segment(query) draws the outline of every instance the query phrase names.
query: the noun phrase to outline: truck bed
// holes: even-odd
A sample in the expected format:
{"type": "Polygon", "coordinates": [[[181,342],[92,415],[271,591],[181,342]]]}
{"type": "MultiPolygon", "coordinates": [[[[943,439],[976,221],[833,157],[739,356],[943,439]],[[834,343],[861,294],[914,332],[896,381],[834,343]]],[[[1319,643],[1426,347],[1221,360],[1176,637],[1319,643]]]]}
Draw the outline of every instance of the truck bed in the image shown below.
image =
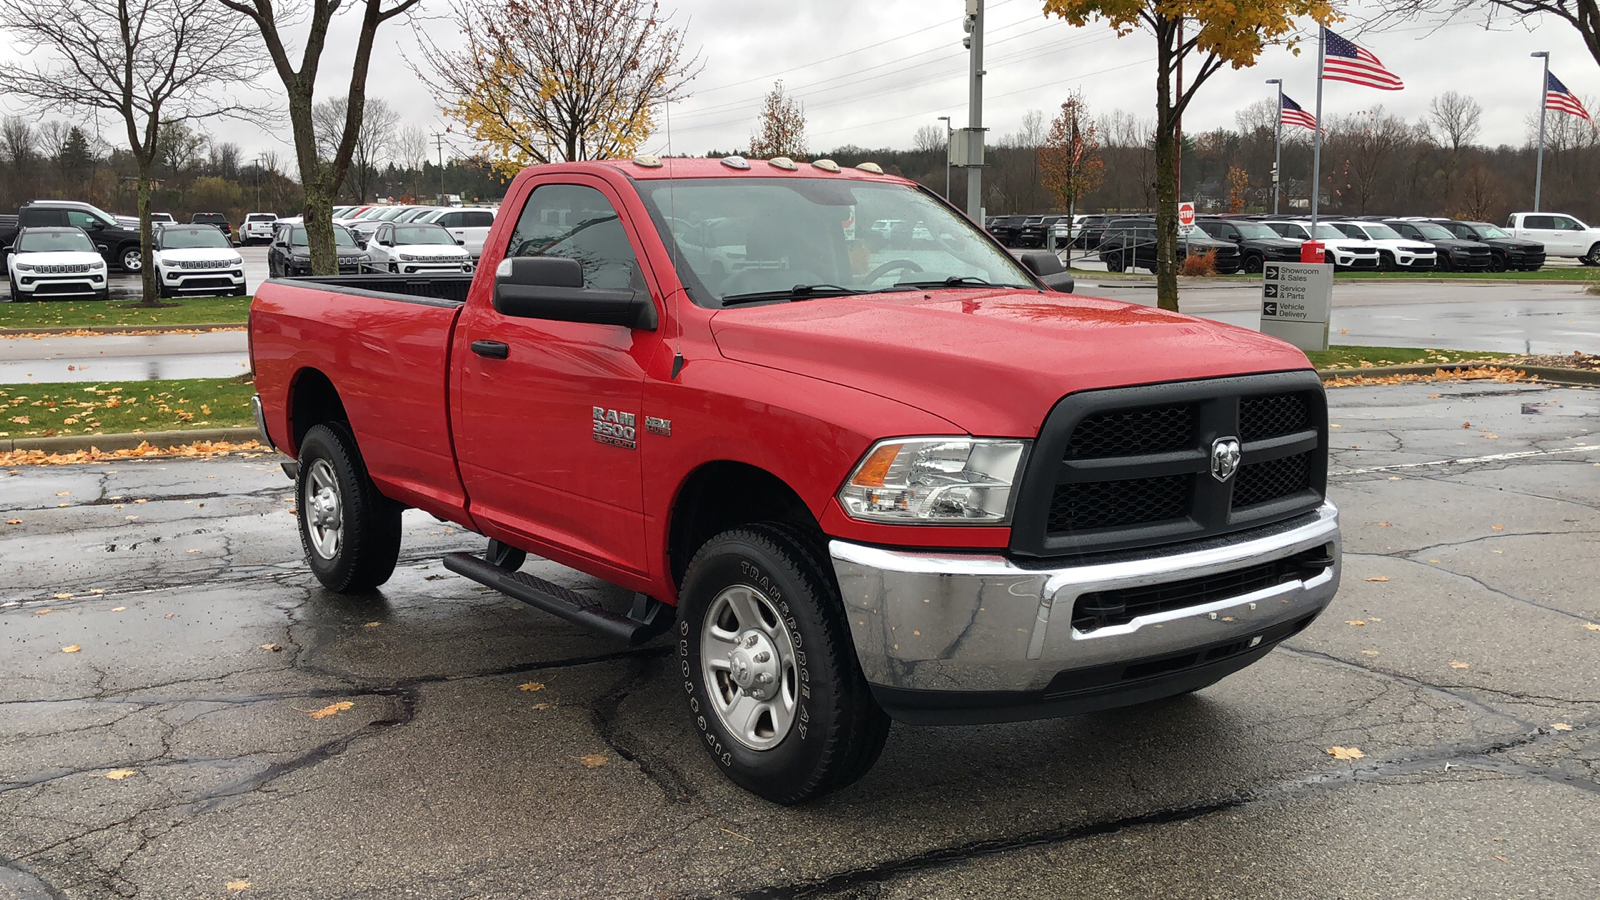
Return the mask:
{"type": "Polygon", "coordinates": [[[445,301],[452,306],[464,303],[473,281],[473,276],[468,274],[407,275],[388,274],[362,274],[358,275],[302,276],[273,280],[290,284],[314,284],[333,293],[382,299],[387,295],[418,299],[431,299],[445,301]]]}

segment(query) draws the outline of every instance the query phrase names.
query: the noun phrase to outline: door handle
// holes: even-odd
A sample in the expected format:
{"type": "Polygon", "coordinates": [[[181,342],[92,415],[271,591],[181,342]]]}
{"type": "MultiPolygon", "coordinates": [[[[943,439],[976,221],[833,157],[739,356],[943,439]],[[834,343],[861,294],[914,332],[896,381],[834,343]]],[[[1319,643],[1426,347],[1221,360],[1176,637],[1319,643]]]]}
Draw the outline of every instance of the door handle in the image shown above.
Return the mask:
{"type": "Polygon", "coordinates": [[[483,340],[472,341],[471,348],[472,352],[483,357],[495,359],[506,359],[509,354],[509,346],[503,342],[483,340]]]}

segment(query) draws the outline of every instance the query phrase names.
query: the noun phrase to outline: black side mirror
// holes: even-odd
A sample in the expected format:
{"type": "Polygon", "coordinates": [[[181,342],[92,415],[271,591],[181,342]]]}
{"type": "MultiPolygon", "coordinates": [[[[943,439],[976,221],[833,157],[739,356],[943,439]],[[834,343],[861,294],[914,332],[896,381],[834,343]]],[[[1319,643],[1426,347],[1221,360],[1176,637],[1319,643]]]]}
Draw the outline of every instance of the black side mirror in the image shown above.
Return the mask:
{"type": "Polygon", "coordinates": [[[1054,253],[1034,251],[1024,253],[1019,256],[1019,261],[1047,287],[1056,292],[1072,293],[1075,288],[1075,279],[1054,253]]]}
{"type": "Polygon", "coordinates": [[[455,242],[457,245],[464,246],[465,242],[463,238],[455,237],[455,242]]]}
{"type": "Polygon", "coordinates": [[[584,288],[582,265],[576,260],[564,257],[516,257],[503,260],[495,271],[492,300],[495,309],[505,316],[621,326],[643,330],[655,330],[657,322],[656,310],[647,291],[584,288]]]}

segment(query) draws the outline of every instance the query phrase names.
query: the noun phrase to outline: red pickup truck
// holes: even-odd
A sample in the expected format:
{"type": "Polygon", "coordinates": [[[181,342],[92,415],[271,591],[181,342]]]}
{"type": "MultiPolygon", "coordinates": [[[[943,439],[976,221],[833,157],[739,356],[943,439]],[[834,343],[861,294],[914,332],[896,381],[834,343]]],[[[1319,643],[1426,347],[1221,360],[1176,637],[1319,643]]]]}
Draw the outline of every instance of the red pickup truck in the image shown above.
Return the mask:
{"type": "Polygon", "coordinates": [[[868,164],[642,158],[531,167],[513,181],[475,276],[367,276],[270,280],[255,295],[249,330],[259,424],[270,443],[292,458],[303,547],[315,577],[335,592],[373,589],[395,568],[402,508],[415,507],[486,536],[485,553],[447,555],[447,568],[538,607],[631,643],[669,632],[687,711],[717,767],[750,792],[787,804],[850,784],[874,764],[892,719],[912,723],[979,723],[1067,715],[1145,702],[1201,688],[1250,664],[1314,620],[1335,595],[1341,566],[1337,510],[1326,500],[1327,416],[1323,387],[1300,351],[1261,334],[1136,305],[1066,294],[1072,282],[1049,253],[1014,257],[936,195],[868,164]],[[529,552],[636,592],[631,608],[616,608],[519,570],[529,552]]]}

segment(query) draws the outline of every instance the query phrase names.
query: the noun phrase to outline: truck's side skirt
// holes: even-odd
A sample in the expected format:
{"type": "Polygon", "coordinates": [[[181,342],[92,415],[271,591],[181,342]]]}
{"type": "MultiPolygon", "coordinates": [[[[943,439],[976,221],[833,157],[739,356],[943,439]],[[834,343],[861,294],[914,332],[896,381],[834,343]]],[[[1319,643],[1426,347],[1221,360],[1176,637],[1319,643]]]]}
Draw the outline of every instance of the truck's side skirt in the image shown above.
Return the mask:
{"type": "Polygon", "coordinates": [[[500,567],[472,554],[457,552],[444,556],[444,566],[451,571],[493,588],[513,598],[632,646],[643,643],[668,629],[675,616],[671,608],[641,594],[636,596],[633,612],[628,615],[620,615],[607,609],[597,600],[533,575],[500,567]]]}

